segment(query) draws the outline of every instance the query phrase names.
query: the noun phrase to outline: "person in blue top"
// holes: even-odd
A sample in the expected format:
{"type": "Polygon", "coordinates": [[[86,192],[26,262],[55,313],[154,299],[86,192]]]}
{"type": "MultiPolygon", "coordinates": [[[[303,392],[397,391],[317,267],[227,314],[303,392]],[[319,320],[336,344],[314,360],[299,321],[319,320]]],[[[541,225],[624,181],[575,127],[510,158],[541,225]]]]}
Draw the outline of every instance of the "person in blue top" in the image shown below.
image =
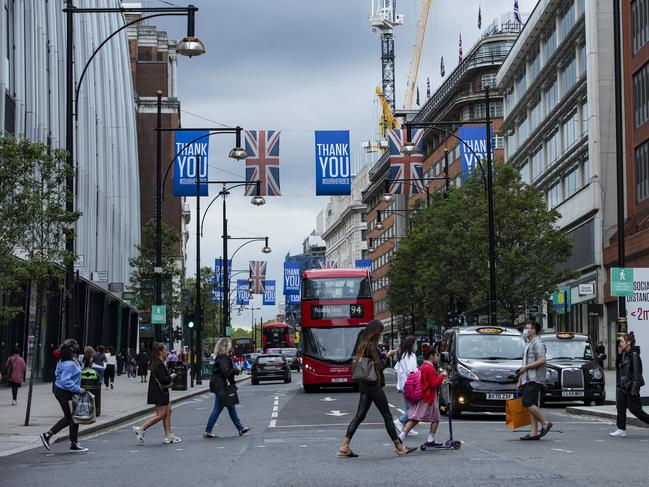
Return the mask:
{"type": "Polygon", "coordinates": [[[75,359],[75,348],[76,342],[66,341],[60,348],[60,355],[55,374],[54,394],[62,409],[64,416],[48,431],[40,435],[43,445],[47,450],[51,450],[50,441],[52,436],[56,434],[65,427],[69,427],[70,452],[85,452],[88,448],[81,447],[78,442],[78,424],[74,423],[69,402],[74,394],[86,393],[84,389],[80,387],[81,379],[81,367],[75,359]]]}

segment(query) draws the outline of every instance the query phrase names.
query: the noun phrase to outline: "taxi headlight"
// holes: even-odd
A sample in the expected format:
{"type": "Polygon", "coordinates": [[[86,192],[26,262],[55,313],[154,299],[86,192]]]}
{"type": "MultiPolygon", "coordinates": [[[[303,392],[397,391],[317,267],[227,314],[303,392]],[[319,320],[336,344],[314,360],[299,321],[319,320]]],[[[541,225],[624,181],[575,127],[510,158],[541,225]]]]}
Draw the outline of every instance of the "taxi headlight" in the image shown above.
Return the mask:
{"type": "Polygon", "coordinates": [[[558,373],[556,370],[552,369],[546,369],[546,381],[551,382],[556,382],[558,379],[558,373]]]}
{"type": "Polygon", "coordinates": [[[601,380],[603,377],[603,372],[600,370],[602,369],[590,369],[589,372],[593,378],[597,380],[601,380]]]}
{"type": "Polygon", "coordinates": [[[460,364],[458,364],[457,370],[460,375],[465,378],[472,380],[479,380],[478,376],[470,369],[460,364]]]}

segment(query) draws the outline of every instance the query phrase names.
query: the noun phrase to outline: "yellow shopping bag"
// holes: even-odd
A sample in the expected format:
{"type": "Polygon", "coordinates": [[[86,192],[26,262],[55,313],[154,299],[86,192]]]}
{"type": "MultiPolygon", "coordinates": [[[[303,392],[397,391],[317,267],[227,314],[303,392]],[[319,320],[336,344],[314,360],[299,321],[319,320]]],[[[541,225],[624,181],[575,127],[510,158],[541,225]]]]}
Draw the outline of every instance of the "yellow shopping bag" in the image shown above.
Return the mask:
{"type": "Polygon", "coordinates": [[[514,398],[506,401],[506,426],[512,429],[516,429],[530,424],[530,415],[526,408],[524,407],[522,398],[514,398]]]}

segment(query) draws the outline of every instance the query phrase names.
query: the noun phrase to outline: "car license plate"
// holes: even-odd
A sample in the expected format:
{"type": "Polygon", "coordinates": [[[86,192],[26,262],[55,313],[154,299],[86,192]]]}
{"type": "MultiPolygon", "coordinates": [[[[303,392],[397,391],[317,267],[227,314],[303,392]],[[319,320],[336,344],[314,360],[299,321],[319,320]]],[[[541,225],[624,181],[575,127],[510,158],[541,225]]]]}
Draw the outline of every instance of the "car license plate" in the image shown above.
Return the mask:
{"type": "Polygon", "coordinates": [[[489,400],[508,400],[513,399],[514,395],[510,393],[494,393],[490,394],[486,394],[486,399],[489,400]]]}
{"type": "Polygon", "coordinates": [[[347,382],[347,378],[333,378],[332,381],[332,383],[345,383],[347,382]]]}
{"type": "Polygon", "coordinates": [[[584,391],[562,391],[562,397],[583,397],[584,395],[584,391]]]}

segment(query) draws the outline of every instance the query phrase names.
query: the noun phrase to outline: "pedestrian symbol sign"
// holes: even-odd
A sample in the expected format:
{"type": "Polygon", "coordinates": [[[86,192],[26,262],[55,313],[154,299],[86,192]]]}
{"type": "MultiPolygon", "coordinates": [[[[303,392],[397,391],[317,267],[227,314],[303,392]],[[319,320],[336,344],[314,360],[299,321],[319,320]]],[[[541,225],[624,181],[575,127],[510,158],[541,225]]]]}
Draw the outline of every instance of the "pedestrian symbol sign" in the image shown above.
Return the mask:
{"type": "Polygon", "coordinates": [[[166,324],[166,305],[152,305],[151,310],[151,324],[166,324]]]}
{"type": "Polygon", "coordinates": [[[633,295],[633,287],[634,277],[633,268],[610,268],[611,296],[618,297],[625,297],[633,295]]]}

